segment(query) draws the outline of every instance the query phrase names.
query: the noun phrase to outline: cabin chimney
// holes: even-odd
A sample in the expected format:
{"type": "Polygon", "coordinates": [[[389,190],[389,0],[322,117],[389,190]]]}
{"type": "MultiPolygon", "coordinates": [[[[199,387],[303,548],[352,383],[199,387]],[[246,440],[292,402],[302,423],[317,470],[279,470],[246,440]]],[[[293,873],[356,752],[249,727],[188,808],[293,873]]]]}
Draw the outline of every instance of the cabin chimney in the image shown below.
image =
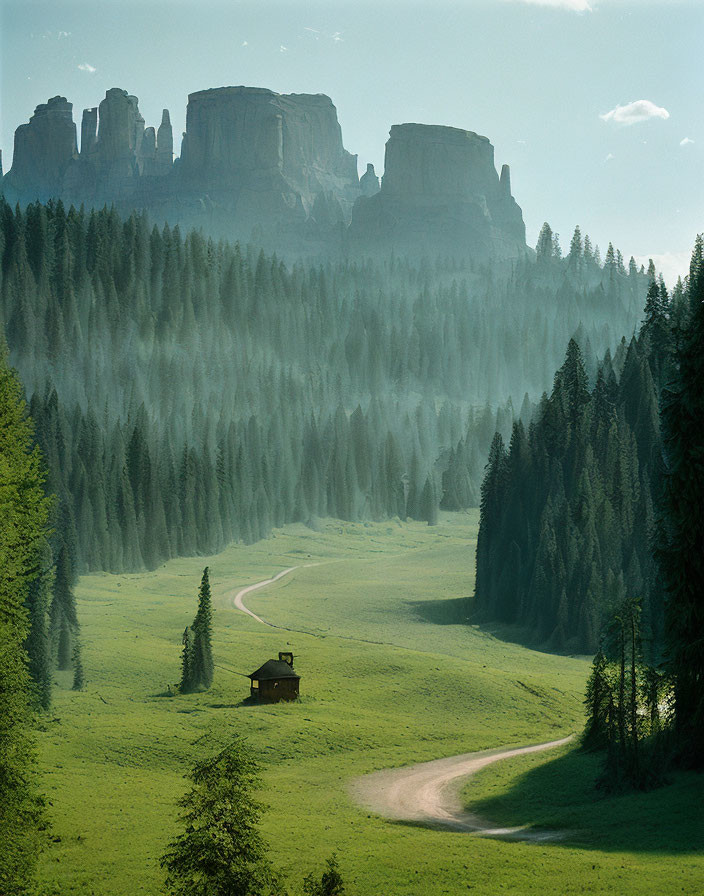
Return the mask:
{"type": "Polygon", "coordinates": [[[293,669],[293,664],[294,656],[292,652],[279,652],[279,661],[282,661],[286,663],[293,669]]]}

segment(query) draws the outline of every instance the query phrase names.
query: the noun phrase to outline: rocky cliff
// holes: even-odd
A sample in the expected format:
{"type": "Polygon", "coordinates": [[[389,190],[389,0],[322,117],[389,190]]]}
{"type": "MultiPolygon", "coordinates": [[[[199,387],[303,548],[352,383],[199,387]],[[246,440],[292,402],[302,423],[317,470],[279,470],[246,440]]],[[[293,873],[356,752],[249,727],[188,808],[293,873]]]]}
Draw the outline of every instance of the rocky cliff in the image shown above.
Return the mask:
{"type": "Polygon", "coordinates": [[[146,208],[155,221],[199,227],[212,235],[251,241],[286,254],[318,254],[345,249],[354,253],[405,252],[470,256],[479,259],[518,257],[526,251],[522,213],[512,196],[508,166],[496,173],[493,147],[486,137],[450,127],[407,124],[393,126],[386,147],[385,172],[380,185],[372,164],[358,180],[357,158],[344,148],[337,112],[330,98],[321,94],[280,94],[262,88],[224,87],[190,94],[180,157],[174,161],[174,144],[169,112],[164,109],[159,127],[146,126],[136,98],[120,88],[109,89],[100,105],[83,111],[79,153],[71,103],[59,96],[37,107],[29,123],[17,128],[12,168],[1,183],[10,202],[61,197],[65,202],[93,206],[113,203],[121,212],[146,208]]]}
{"type": "Polygon", "coordinates": [[[14,197],[45,200],[62,194],[64,178],[69,166],[77,157],[76,129],[72,115],[72,105],[65,97],[55,96],[46,103],[38,105],[28,123],[18,127],[15,133],[12,168],[3,179],[3,188],[5,193],[14,197]]]}
{"type": "Polygon", "coordinates": [[[379,192],[358,201],[354,208],[349,236],[350,246],[376,252],[405,251],[468,256],[481,259],[517,257],[526,253],[525,229],[521,210],[511,195],[509,167],[504,165],[500,179],[494,165],[494,149],[489,140],[472,132],[450,127],[414,124],[392,126],[385,154],[385,169],[379,192]]]}
{"type": "Polygon", "coordinates": [[[345,150],[335,107],[328,96],[299,94],[281,95],[265,89],[245,87],[227,87],[202,91],[189,95],[187,111],[187,124],[177,176],[179,197],[206,197],[214,214],[230,218],[240,235],[247,236],[252,229],[264,228],[278,232],[289,232],[291,227],[317,224],[315,210],[323,208],[325,221],[348,222],[353,204],[359,193],[356,157],[345,150]]]}

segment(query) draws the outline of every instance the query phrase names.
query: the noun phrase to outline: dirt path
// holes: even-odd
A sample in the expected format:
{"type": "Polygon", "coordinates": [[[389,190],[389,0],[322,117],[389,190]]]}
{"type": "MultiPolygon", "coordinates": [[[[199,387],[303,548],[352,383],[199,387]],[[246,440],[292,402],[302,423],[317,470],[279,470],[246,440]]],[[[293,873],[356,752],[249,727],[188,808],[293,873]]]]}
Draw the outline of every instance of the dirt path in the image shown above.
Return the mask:
{"type": "MultiPolygon", "coordinates": [[[[283,570],[271,578],[246,587],[235,593],[232,600],[233,606],[253,618],[260,623],[271,627],[278,628],[260,617],[244,605],[243,598],[248,594],[272,584],[300,567],[295,566],[283,570]]],[[[232,592],[227,595],[228,600],[232,595],[232,592]]]]}
{"type": "Polygon", "coordinates": [[[521,840],[539,840],[556,839],[561,835],[557,832],[543,831],[537,832],[522,828],[499,828],[471,813],[465,811],[459,797],[461,787],[466,779],[491,763],[517,756],[542,751],[566,744],[572,736],[554,741],[520,748],[501,749],[464,754],[401,768],[375,772],[354,781],[351,786],[352,796],[359,804],[375,813],[391,819],[430,826],[438,826],[460,831],[470,831],[481,835],[521,840]]]}

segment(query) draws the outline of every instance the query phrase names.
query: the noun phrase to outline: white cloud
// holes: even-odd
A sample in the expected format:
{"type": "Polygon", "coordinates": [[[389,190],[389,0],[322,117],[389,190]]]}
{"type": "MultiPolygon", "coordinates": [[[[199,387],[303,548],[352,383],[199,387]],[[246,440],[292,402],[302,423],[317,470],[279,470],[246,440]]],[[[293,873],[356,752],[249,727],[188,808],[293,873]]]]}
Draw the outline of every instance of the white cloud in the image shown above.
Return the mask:
{"type": "Polygon", "coordinates": [[[81,63],[77,66],[80,71],[92,74],[98,70],[96,68],[88,63],[81,63]]]}
{"type": "Polygon", "coordinates": [[[688,145],[692,145],[696,142],[694,140],[688,137],[685,137],[685,138],[681,140],[679,145],[683,147],[688,145]]]}
{"type": "Polygon", "coordinates": [[[651,257],[657,270],[662,274],[669,288],[674,286],[679,275],[683,278],[688,275],[691,256],[691,250],[671,251],[663,253],[639,254],[633,255],[639,267],[642,263],[647,268],[651,257]]]}
{"type": "Polygon", "coordinates": [[[591,0],[519,0],[524,4],[563,9],[576,12],[592,12],[594,7],[591,0]]]}
{"type": "Polygon", "coordinates": [[[651,119],[658,118],[666,120],[670,117],[669,113],[664,107],[660,107],[648,100],[639,100],[623,105],[618,105],[613,109],[599,116],[604,122],[612,122],[622,125],[630,125],[651,119]]]}

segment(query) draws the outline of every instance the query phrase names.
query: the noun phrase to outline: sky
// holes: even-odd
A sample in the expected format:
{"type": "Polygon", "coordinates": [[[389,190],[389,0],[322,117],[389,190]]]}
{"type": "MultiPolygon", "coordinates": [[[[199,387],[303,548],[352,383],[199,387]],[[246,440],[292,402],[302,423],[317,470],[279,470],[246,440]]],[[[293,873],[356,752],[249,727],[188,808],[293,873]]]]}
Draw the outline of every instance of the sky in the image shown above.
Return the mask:
{"type": "Polygon", "coordinates": [[[385,142],[392,124],[412,121],[465,128],[487,136],[494,143],[496,165],[511,164],[513,194],[523,210],[529,244],[535,244],[542,222],[548,221],[566,247],[576,224],[605,250],[609,241],[641,262],[652,256],[670,284],[678,273],[685,273],[695,236],[704,229],[704,65],[704,0],[375,0],[308,2],[304,0],[142,0],[0,0],[0,144],[5,172],[10,168],[14,128],[29,119],[36,105],[59,93],[71,100],[79,129],[82,108],[97,105],[109,87],[121,87],[136,95],[147,125],[159,125],[162,107],[170,110],[177,152],[189,93],[206,88],[238,84],[267,87],[280,92],[327,93],[336,105],[346,148],[359,156],[360,174],[370,160],[382,174],[385,142]]]}

